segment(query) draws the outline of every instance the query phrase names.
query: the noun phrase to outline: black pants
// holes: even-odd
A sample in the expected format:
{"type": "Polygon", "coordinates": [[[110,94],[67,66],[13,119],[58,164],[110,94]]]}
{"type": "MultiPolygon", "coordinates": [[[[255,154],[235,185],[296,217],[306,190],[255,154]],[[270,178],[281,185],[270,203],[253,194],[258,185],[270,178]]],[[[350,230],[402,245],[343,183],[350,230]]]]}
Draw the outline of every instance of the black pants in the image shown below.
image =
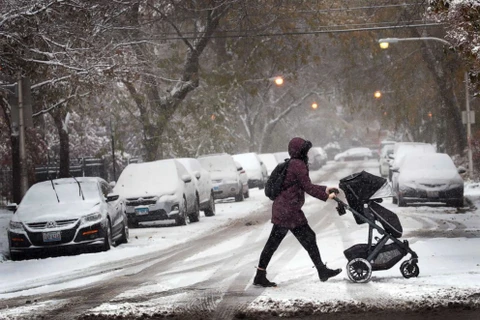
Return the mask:
{"type": "Polygon", "coordinates": [[[274,225],[273,226],[271,233],[263,250],[260,257],[258,267],[264,269],[266,269],[274,253],[288,232],[290,230],[300,243],[308,253],[312,261],[316,267],[322,266],[324,265],[321,259],[320,253],[316,241],[316,235],[309,225],[306,224],[294,229],[290,229],[274,225]]]}

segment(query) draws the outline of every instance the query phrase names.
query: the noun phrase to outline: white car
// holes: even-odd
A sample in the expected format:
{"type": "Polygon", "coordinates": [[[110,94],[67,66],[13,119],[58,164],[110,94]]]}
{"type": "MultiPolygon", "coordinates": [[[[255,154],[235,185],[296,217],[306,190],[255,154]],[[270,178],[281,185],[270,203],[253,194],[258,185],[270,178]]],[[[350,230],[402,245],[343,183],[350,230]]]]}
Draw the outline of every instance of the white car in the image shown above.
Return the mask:
{"type": "Polygon", "coordinates": [[[244,200],[243,186],[240,177],[240,170],[238,169],[232,156],[226,153],[222,153],[218,154],[211,154],[197,157],[203,168],[210,172],[215,199],[224,199],[234,197],[236,202],[239,202],[244,200]]]}
{"type": "Polygon", "coordinates": [[[87,177],[57,179],[36,183],[29,189],[18,206],[14,204],[9,205],[8,209],[15,212],[9,224],[8,235],[10,246],[10,255],[12,260],[17,260],[31,254],[57,253],[64,249],[81,248],[93,248],[108,251],[113,243],[118,244],[128,241],[129,232],[123,204],[118,195],[110,194],[111,188],[107,182],[101,178],[87,177]]]}
{"type": "Polygon", "coordinates": [[[197,191],[197,196],[199,200],[199,204],[200,210],[204,211],[205,216],[215,216],[215,204],[213,192],[213,188],[209,172],[202,167],[198,159],[192,158],[179,158],[178,161],[184,165],[184,166],[191,175],[197,191]]]}
{"type": "Polygon", "coordinates": [[[268,173],[266,168],[262,161],[256,153],[251,152],[249,153],[237,154],[233,155],[234,160],[238,162],[243,168],[246,172],[248,177],[248,188],[256,188],[263,189],[268,178],[268,173]]]}
{"type": "Polygon", "coordinates": [[[266,167],[267,171],[267,175],[270,176],[271,172],[274,170],[278,163],[275,157],[272,153],[265,153],[263,154],[259,154],[260,159],[262,160],[266,167]]]}
{"type": "Polygon", "coordinates": [[[403,143],[404,142],[395,144],[393,154],[389,154],[391,159],[389,163],[389,177],[391,181],[393,194],[394,194],[393,203],[396,205],[398,197],[395,196],[398,191],[398,171],[402,164],[406,155],[413,153],[417,154],[430,153],[436,153],[436,149],[433,145],[426,143],[409,142],[403,143]]]}
{"type": "Polygon", "coordinates": [[[246,172],[243,168],[239,162],[235,161],[238,171],[239,169],[240,178],[243,188],[243,194],[245,199],[250,197],[249,196],[248,177],[248,176],[246,172]]]}
{"type": "Polygon", "coordinates": [[[446,203],[447,206],[459,207],[463,207],[464,199],[464,182],[460,174],[466,172],[465,168],[461,167],[457,169],[449,155],[442,153],[426,153],[422,154],[412,153],[406,156],[400,168],[395,170],[398,174],[398,190],[396,195],[399,206],[405,206],[409,203],[420,202],[439,202],[446,203]]]}
{"type": "Polygon", "coordinates": [[[277,161],[277,163],[283,163],[286,159],[290,159],[290,156],[288,152],[286,151],[282,152],[275,152],[274,155],[277,161]]]}
{"type": "Polygon", "coordinates": [[[328,160],[328,156],[324,148],[320,147],[313,147],[313,149],[316,149],[320,155],[321,162],[321,166],[322,166],[326,165],[328,160]]]}
{"type": "Polygon", "coordinates": [[[390,162],[390,155],[393,154],[394,149],[394,145],[392,144],[387,144],[382,147],[380,154],[379,165],[380,176],[384,177],[388,177],[389,176],[390,162]]]}
{"type": "Polygon", "coordinates": [[[355,147],[357,148],[353,148],[347,149],[347,150],[336,155],[335,154],[334,160],[338,162],[348,161],[363,160],[368,160],[374,158],[374,156],[371,149],[364,147],[355,147]]]}
{"type": "Polygon", "coordinates": [[[113,191],[126,200],[126,212],[130,226],[137,227],[139,223],[163,220],[175,220],[177,225],[185,225],[191,222],[195,222],[199,221],[199,203],[196,193],[195,185],[190,174],[180,162],[174,159],[165,159],[156,161],[140,163],[131,163],[122,171],[113,191]]]}

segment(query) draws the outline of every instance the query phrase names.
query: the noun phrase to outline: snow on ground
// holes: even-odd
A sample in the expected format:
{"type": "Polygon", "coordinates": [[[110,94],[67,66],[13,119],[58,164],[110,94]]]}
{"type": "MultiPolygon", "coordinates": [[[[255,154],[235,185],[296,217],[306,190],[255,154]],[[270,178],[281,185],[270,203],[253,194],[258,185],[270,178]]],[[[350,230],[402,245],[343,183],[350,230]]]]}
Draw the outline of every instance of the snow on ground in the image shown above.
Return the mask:
{"type": "MultiPolygon", "coordinates": [[[[480,214],[476,208],[465,212],[451,208],[422,206],[399,208],[388,199],[382,205],[398,214],[404,229],[404,239],[408,239],[412,248],[419,256],[420,277],[407,280],[403,278],[397,265],[387,271],[375,271],[370,282],[363,285],[350,282],[345,271],[346,262],[342,251],[355,244],[366,242],[368,228],[363,225],[356,225],[351,214],[336,217],[336,223],[326,228],[319,227],[315,229],[322,256],[331,267],[340,267],[344,269],[341,275],[324,283],[319,282],[308,256],[302,249],[286,263],[277,264],[275,255],[269,268],[269,279],[282,284],[276,288],[262,289],[251,286],[246,290],[263,290],[260,296],[249,307],[258,310],[287,310],[296,308],[300,304],[311,303],[334,309],[339,300],[358,304],[383,305],[402,304],[406,301],[427,301],[433,298],[439,303],[475,297],[480,305],[480,238],[467,236],[469,231],[480,231],[480,214]],[[462,235],[449,237],[447,232],[458,228],[463,227],[462,235]],[[437,236],[430,237],[428,231],[445,230],[445,237],[437,236]],[[298,279],[299,274],[310,276],[298,279]],[[338,232],[345,229],[349,232],[338,232]]],[[[142,255],[202,236],[269,203],[262,190],[254,189],[250,191],[250,198],[241,203],[225,202],[217,203],[217,214],[213,217],[201,217],[200,223],[189,224],[189,234],[184,233],[184,228],[147,228],[131,229],[130,242],[106,252],[14,262],[1,257],[7,255],[8,247],[6,228],[12,213],[0,210],[0,299],[41,293],[84,285],[115,274],[114,268],[110,273],[95,272],[98,261],[108,263],[123,260],[127,256],[133,259],[142,255]]],[[[151,313],[155,308],[155,300],[138,304],[119,305],[105,304],[91,311],[107,314],[128,310],[151,313]]],[[[183,286],[188,279],[180,278],[167,283],[143,287],[124,293],[124,295],[140,295],[146,291],[160,291],[173,286],[183,286]]],[[[480,183],[466,183],[465,195],[480,208],[480,183]]],[[[225,246],[234,246],[242,240],[233,238],[231,242],[198,253],[206,256],[225,250],[225,246]]],[[[319,202],[308,196],[305,211],[308,216],[314,214],[313,202],[319,202]]],[[[13,317],[17,313],[25,310],[0,310],[0,316],[13,317]]],[[[194,282],[201,282],[210,274],[198,272],[194,282]]],[[[327,181],[325,185],[336,185],[339,181],[327,181]]],[[[37,308],[48,307],[48,302],[43,302],[42,306],[36,305],[37,308]]],[[[267,223],[264,228],[268,233],[271,225],[267,223]]],[[[345,175],[351,173],[345,168],[345,175]]],[[[341,178],[344,172],[337,172],[341,178]]],[[[373,161],[371,168],[375,168],[373,161]]]]}

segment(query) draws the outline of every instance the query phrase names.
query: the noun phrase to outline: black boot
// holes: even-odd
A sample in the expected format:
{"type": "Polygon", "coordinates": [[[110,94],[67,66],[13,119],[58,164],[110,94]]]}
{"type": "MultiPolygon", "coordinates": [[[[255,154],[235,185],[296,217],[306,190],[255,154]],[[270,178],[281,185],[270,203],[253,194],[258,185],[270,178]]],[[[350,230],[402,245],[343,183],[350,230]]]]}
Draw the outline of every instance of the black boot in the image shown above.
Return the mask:
{"type": "Polygon", "coordinates": [[[254,285],[265,287],[276,287],[277,285],[276,283],[272,282],[269,281],[266,277],[266,270],[263,270],[257,269],[256,275],[253,282],[254,285]]]}
{"type": "Polygon", "coordinates": [[[342,272],[342,270],[341,268],[335,269],[330,269],[325,266],[327,265],[321,265],[323,266],[318,266],[317,268],[320,280],[320,281],[324,282],[328,280],[330,278],[336,276],[342,272]]]}

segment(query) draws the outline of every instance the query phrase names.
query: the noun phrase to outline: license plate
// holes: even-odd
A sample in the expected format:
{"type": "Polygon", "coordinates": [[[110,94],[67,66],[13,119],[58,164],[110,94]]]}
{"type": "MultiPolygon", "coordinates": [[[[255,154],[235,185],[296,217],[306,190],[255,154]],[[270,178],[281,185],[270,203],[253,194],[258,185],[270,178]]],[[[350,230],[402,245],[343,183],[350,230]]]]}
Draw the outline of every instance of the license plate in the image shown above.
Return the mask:
{"type": "Polygon", "coordinates": [[[438,198],[439,196],[439,192],[437,191],[427,191],[427,197],[430,198],[438,198]]]}
{"type": "Polygon", "coordinates": [[[219,186],[214,186],[213,189],[213,191],[219,191],[219,186]]]}
{"type": "Polygon", "coordinates": [[[43,241],[46,242],[52,242],[61,241],[61,232],[59,231],[55,231],[53,232],[47,232],[43,233],[43,241]]]}
{"type": "Polygon", "coordinates": [[[135,208],[135,211],[136,215],[147,215],[149,213],[149,209],[145,207],[141,208],[135,208]]]}

